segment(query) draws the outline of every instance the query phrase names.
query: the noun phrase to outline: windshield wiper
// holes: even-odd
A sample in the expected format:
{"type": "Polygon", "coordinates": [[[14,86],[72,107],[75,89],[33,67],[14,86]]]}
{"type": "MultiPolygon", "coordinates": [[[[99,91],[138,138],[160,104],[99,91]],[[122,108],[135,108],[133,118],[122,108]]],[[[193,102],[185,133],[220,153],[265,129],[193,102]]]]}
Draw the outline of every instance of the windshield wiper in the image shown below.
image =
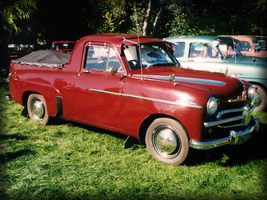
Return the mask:
{"type": "Polygon", "coordinates": [[[146,68],[154,67],[157,66],[161,67],[162,66],[177,66],[177,64],[171,63],[155,63],[157,64],[152,64],[147,66],[146,68]]]}

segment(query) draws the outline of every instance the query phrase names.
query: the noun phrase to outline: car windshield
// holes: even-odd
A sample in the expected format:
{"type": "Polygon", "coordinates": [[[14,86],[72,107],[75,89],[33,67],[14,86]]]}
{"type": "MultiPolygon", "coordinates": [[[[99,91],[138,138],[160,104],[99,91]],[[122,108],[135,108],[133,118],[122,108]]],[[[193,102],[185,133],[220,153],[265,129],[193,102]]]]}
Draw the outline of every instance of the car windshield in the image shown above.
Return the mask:
{"type": "Polygon", "coordinates": [[[143,68],[147,68],[155,66],[179,66],[179,62],[176,59],[171,52],[171,48],[164,43],[149,43],[147,44],[142,44],[140,45],[141,55],[141,63],[140,61],[139,50],[139,46],[135,45],[136,46],[131,46],[125,45],[123,49],[127,60],[131,69],[131,70],[135,70],[140,69],[141,64],[143,68]]]}

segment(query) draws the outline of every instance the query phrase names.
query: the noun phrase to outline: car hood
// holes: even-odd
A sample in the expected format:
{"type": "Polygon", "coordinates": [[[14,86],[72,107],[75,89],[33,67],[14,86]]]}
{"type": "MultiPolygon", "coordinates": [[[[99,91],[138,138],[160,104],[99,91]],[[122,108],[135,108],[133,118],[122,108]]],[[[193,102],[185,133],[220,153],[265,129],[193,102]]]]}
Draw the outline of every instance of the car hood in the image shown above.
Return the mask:
{"type": "Polygon", "coordinates": [[[251,56],[238,56],[236,57],[234,56],[230,58],[226,58],[225,61],[231,63],[235,63],[248,64],[261,65],[265,65],[266,67],[267,63],[267,58],[251,56]]]}
{"type": "Polygon", "coordinates": [[[142,78],[148,81],[159,81],[171,84],[178,88],[183,87],[191,88],[203,91],[208,93],[223,100],[224,99],[229,99],[241,94],[243,90],[243,83],[238,79],[232,76],[226,75],[221,73],[217,73],[205,71],[186,69],[179,67],[153,67],[153,68],[140,70],[137,70],[132,73],[132,77],[142,78]],[[170,76],[174,75],[174,81],[170,81],[170,76]]]}

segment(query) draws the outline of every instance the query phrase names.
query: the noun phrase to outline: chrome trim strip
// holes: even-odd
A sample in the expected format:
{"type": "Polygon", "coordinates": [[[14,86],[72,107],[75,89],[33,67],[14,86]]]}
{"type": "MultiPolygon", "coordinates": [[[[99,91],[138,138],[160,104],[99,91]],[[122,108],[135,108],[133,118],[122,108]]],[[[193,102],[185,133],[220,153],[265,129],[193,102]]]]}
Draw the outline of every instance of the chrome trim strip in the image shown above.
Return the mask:
{"type": "Polygon", "coordinates": [[[208,122],[204,122],[204,126],[207,128],[213,126],[218,126],[220,128],[227,128],[236,127],[244,125],[250,123],[245,121],[247,121],[247,117],[250,117],[250,114],[248,113],[252,112],[253,107],[250,111],[250,108],[247,106],[243,106],[245,107],[233,109],[223,110],[219,112],[218,113],[216,117],[217,119],[217,121],[208,122]],[[239,116],[234,117],[225,119],[221,119],[221,116],[228,113],[241,112],[243,111],[243,114],[239,116]],[[219,125],[227,123],[237,121],[239,120],[243,120],[243,124],[242,123],[231,125],[225,126],[221,126],[219,125]],[[244,111],[247,111],[245,114],[244,111]]]}
{"type": "Polygon", "coordinates": [[[216,118],[219,118],[223,115],[229,113],[239,112],[244,111],[249,111],[249,108],[247,107],[243,107],[241,108],[233,109],[223,110],[219,112],[218,113],[216,118]]]}
{"type": "Polygon", "coordinates": [[[224,126],[218,125],[219,128],[226,128],[224,129],[228,128],[232,128],[235,127],[244,126],[244,125],[243,121],[242,123],[232,125],[224,126]]]}
{"type": "MultiPolygon", "coordinates": [[[[226,84],[225,82],[214,80],[203,79],[197,78],[181,77],[175,77],[175,81],[186,82],[201,84],[212,85],[221,86],[225,86],[226,84]]],[[[169,76],[150,75],[133,75],[133,77],[141,77],[155,79],[169,80],[169,76]]]]}
{"type": "Polygon", "coordinates": [[[119,93],[106,91],[93,89],[89,89],[89,91],[101,93],[109,94],[117,96],[121,96],[121,94],[119,93]]]}
{"type": "Polygon", "coordinates": [[[187,104],[183,102],[182,103],[170,101],[157,99],[153,98],[151,98],[139,96],[127,94],[121,94],[119,93],[106,91],[94,89],[89,89],[89,91],[103,93],[113,95],[126,97],[140,99],[150,101],[162,103],[174,105],[183,106],[199,109],[202,109],[202,106],[190,104],[187,104]]]}
{"type": "Polygon", "coordinates": [[[239,116],[226,119],[218,121],[209,122],[205,122],[204,125],[206,128],[213,126],[216,126],[222,124],[231,122],[244,119],[246,118],[246,115],[242,114],[244,115],[239,116]]]}
{"type": "Polygon", "coordinates": [[[241,144],[247,141],[251,136],[252,132],[257,131],[258,131],[259,127],[259,122],[257,118],[253,116],[252,117],[254,124],[251,126],[250,126],[245,130],[237,132],[232,130],[231,132],[230,130],[230,135],[227,137],[210,141],[199,141],[191,140],[190,143],[190,147],[196,149],[201,150],[205,150],[214,148],[225,145],[230,144],[234,145],[239,144],[241,144]]]}

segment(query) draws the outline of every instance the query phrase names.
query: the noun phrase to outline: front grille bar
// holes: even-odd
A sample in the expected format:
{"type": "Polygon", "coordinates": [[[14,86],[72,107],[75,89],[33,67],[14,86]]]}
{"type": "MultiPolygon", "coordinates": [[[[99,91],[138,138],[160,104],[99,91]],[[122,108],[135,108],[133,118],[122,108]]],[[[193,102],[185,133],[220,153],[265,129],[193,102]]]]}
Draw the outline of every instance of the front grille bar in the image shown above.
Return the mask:
{"type": "Polygon", "coordinates": [[[245,107],[234,109],[225,110],[218,112],[217,117],[216,115],[217,120],[215,121],[208,122],[204,122],[204,125],[206,128],[214,126],[218,126],[220,128],[230,128],[234,127],[243,126],[247,124],[247,118],[250,118],[250,111],[248,107],[246,105],[245,107]],[[221,118],[224,114],[235,113],[237,112],[243,112],[243,114],[239,116],[232,117],[224,119],[221,119],[221,118]],[[240,122],[235,124],[227,125],[223,125],[223,124],[235,122],[242,120],[241,124],[240,122]],[[244,112],[244,111],[248,111],[249,112],[244,112]]]}
{"type": "MultiPolygon", "coordinates": [[[[244,119],[246,118],[246,116],[244,113],[243,115],[235,117],[230,118],[217,121],[210,122],[206,122],[205,121],[204,126],[208,128],[209,127],[215,126],[219,126],[219,125],[232,122],[244,119]]],[[[229,127],[241,126],[245,124],[237,124],[236,125],[232,125],[229,127]]],[[[222,126],[219,127],[222,128],[222,126]]],[[[224,128],[226,127],[225,125],[224,128]]]]}
{"type": "Polygon", "coordinates": [[[223,110],[219,112],[218,113],[216,118],[219,119],[220,119],[222,115],[229,113],[239,112],[244,111],[249,111],[249,109],[246,105],[245,107],[235,109],[223,110]]]}

